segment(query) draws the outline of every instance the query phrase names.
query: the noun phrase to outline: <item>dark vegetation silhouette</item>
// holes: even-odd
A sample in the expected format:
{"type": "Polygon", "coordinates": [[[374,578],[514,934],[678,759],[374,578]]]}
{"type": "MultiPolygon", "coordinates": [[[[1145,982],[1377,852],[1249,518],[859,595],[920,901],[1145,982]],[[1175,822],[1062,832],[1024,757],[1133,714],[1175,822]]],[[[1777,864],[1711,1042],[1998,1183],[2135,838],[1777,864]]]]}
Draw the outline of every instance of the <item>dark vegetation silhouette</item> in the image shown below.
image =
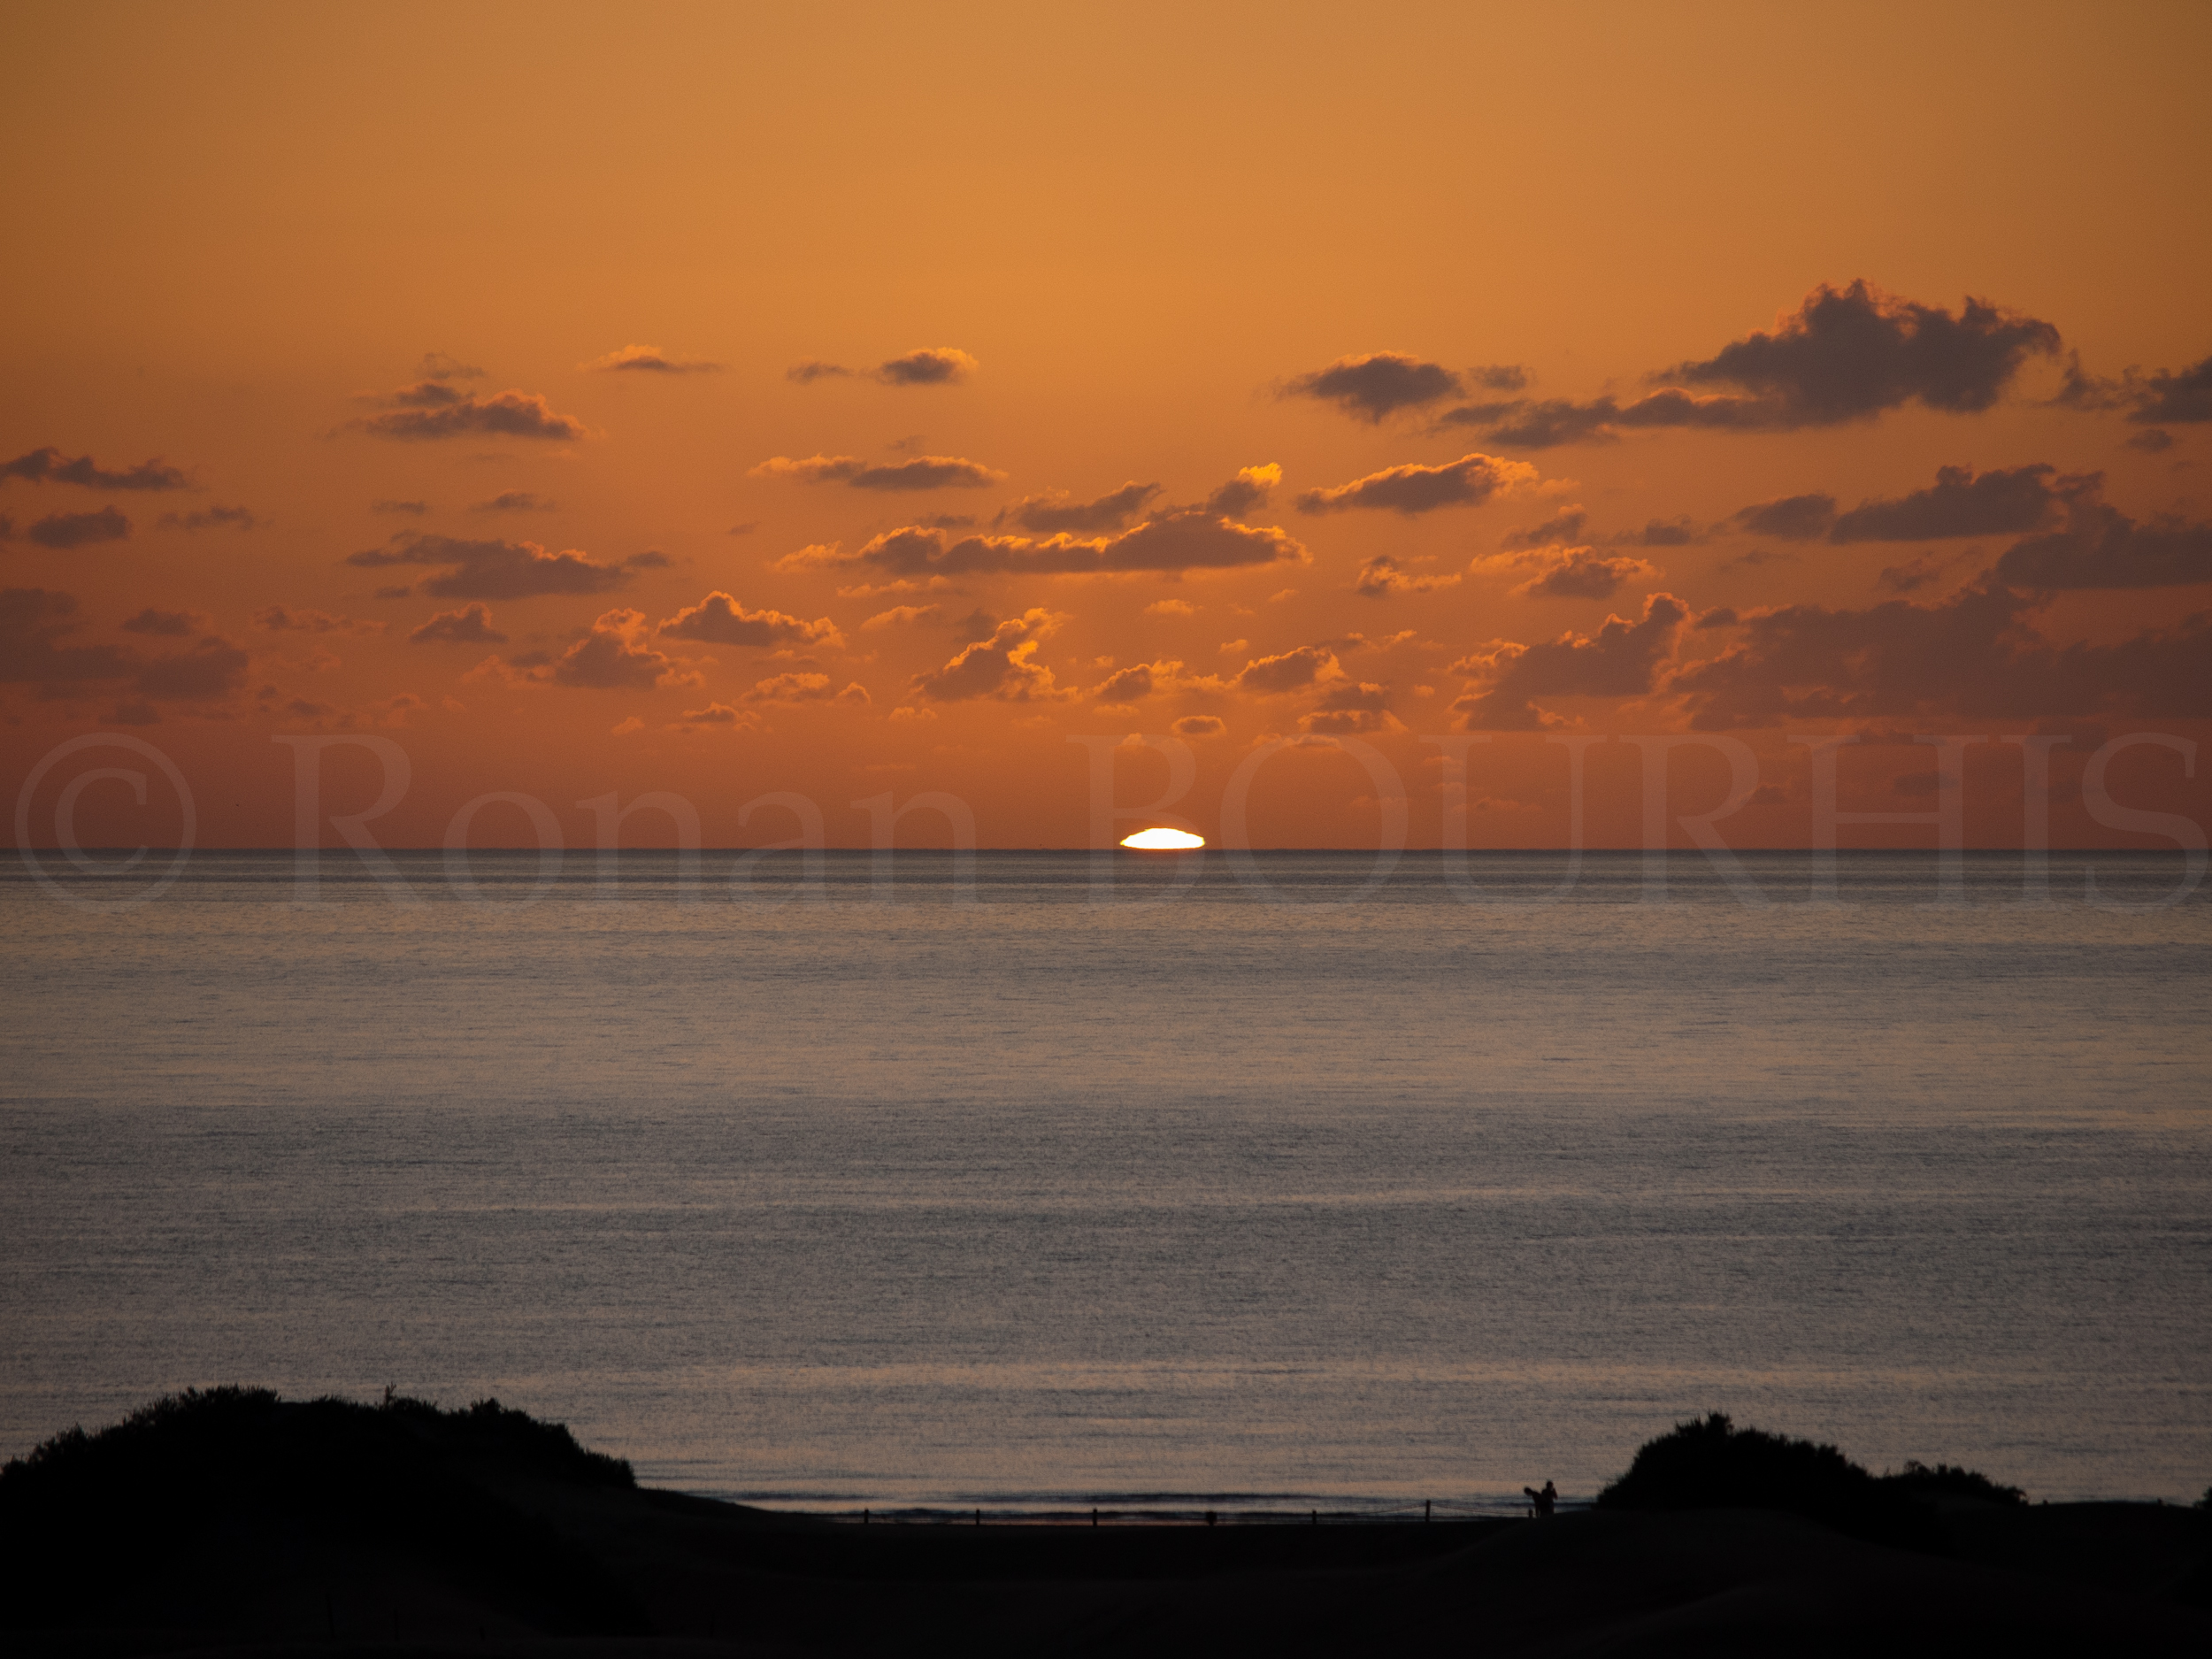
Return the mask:
{"type": "MultiPolygon", "coordinates": [[[[565,1426],[541,1422],[488,1399],[454,1411],[389,1393],[377,1407],[333,1398],[287,1402],[268,1388],[219,1387],[166,1396],[95,1434],[75,1427],[0,1467],[0,1551],[21,1587],[8,1612],[18,1628],[63,1624],[116,1595],[119,1567],[165,1561],[211,1535],[234,1538],[240,1560],[301,1563],[343,1554],[410,1562],[513,1609],[517,1616],[580,1633],[625,1633],[644,1628],[635,1600],[549,1526],[516,1507],[514,1493],[536,1486],[634,1488],[628,1463],[581,1448],[565,1426]]],[[[131,1609],[136,1618],[190,1624],[202,1586],[139,1575],[138,1587],[151,1604],[131,1609]]]]}
{"type": "Polygon", "coordinates": [[[1726,1415],[1717,1413],[1685,1424],[1640,1448],[1628,1471],[1600,1493],[1595,1507],[1613,1510],[1773,1509],[1797,1515],[1861,1540],[1938,1554],[1947,1549],[1945,1531],[1931,1500],[1939,1494],[2024,1503],[2024,1495],[1972,1471],[1939,1463],[1934,1471],[1913,1463],[1900,1475],[1878,1478],[1833,1447],[1749,1428],[1738,1430],[1726,1415]]]}

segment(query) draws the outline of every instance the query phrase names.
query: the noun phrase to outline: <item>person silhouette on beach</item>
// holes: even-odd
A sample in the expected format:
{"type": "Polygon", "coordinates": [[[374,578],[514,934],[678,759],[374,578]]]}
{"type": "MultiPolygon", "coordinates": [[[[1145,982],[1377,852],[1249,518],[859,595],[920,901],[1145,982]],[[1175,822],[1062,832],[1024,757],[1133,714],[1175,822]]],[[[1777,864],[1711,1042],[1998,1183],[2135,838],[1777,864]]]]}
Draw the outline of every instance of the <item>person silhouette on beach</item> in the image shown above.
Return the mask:
{"type": "Polygon", "coordinates": [[[1525,1486],[1524,1494],[1530,1501],[1533,1516],[1538,1518],[1549,1517],[1554,1514],[1557,1498],[1555,1486],[1548,1479],[1540,1491],[1525,1486]]]}

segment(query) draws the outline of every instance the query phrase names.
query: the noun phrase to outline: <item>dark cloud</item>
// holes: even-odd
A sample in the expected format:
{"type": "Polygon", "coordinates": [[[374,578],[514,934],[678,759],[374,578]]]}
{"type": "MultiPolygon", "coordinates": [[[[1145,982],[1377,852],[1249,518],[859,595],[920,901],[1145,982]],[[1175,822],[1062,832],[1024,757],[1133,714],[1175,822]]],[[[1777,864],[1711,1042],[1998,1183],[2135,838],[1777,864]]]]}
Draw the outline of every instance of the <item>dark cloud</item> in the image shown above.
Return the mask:
{"type": "Polygon", "coordinates": [[[725,365],[707,360],[672,357],[654,346],[632,344],[580,365],[582,370],[595,372],[639,372],[659,374],[675,374],[719,372],[725,365]]]}
{"type": "MultiPolygon", "coordinates": [[[[2069,503],[2064,528],[2019,541],[2001,556],[1993,572],[1999,580],[2022,589],[2040,590],[2131,589],[2212,582],[2212,524],[2165,514],[2144,523],[2100,501],[2082,497],[2069,503]]],[[[2212,680],[2212,664],[2207,664],[2207,679],[2212,680]]]]}
{"type": "Polygon", "coordinates": [[[557,503],[526,490],[507,490],[489,498],[472,503],[470,511],[480,513],[552,511],[557,510],[557,503]]]}
{"type": "Polygon", "coordinates": [[[2078,408],[2094,411],[2125,409],[2129,421],[2144,426],[2184,425],[2212,421],[2212,357],[2179,371],[2157,371],[2147,375],[2131,367],[2118,380],[2089,376],[2081,370],[2078,357],[2070,361],[2057,402],[2078,408]]]}
{"type": "Polygon", "coordinates": [[[1510,532],[1501,538],[1500,546],[1508,549],[1571,544],[1580,541],[1586,518],[1586,511],[1580,505],[1566,507],[1539,525],[1510,532]]]}
{"type": "Polygon", "coordinates": [[[2126,447],[2148,454],[2160,454],[2173,447],[2176,442],[2171,435],[2162,428],[2150,427],[2132,434],[2125,442],[2126,447]]]}
{"type": "Polygon", "coordinates": [[[1225,724],[1220,718],[1209,715],[1192,715],[1179,718],[1171,723],[1171,731],[1178,736],[1197,738],[1218,737],[1225,733],[1225,724]]]}
{"type": "Polygon", "coordinates": [[[800,384],[809,384],[815,380],[826,378],[846,378],[853,375],[853,371],[833,363],[810,360],[795,365],[786,370],[786,380],[800,384]]]}
{"type": "Polygon", "coordinates": [[[365,622],[343,616],[337,616],[306,608],[296,609],[280,604],[271,604],[256,614],[255,620],[258,626],[272,632],[299,632],[320,634],[339,632],[381,633],[386,625],[376,622],[365,622]]]}
{"type": "Polygon", "coordinates": [[[1671,519],[1651,518],[1641,529],[1620,533],[1607,538],[1609,545],[1655,547],[1670,547],[1691,545],[1703,539],[1701,533],[1686,515],[1671,519]]]}
{"type": "Polygon", "coordinates": [[[580,421],[553,411],[544,396],[510,389],[488,397],[465,395],[441,380],[427,380],[397,390],[384,401],[391,406],[383,412],[343,423],[346,428],[395,441],[431,441],[466,435],[486,434],[554,441],[581,440],[588,433],[580,421]]]}
{"type": "Polygon", "coordinates": [[[488,607],[480,603],[472,603],[456,611],[436,613],[407,635],[410,644],[437,643],[496,644],[506,643],[507,636],[493,628],[488,607]]]}
{"type": "Polygon", "coordinates": [[[1317,514],[1362,509],[1394,511],[1408,517],[1453,505],[1479,505],[1496,495],[1534,483],[1538,475],[1533,466],[1473,452],[1454,462],[1434,466],[1410,464],[1381,471],[1338,487],[1309,490],[1299,495],[1296,504],[1301,512],[1317,514]]]}
{"type": "Polygon", "coordinates": [[[1683,701],[1697,729],[1774,726],[1798,719],[1962,717],[1985,719],[2110,713],[2156,717],[2212,714],[2212,618],[2200,612],[2169,631],[2146,634],[2118,644],[2052,646],[2028,626],[2034,599],[1984,581],[1929,606],[1898,598],[1859,611],[1803,604],[1750,612],[1741,619],[1745,641],[1717,658],[1678,667],[1663,688],[1683,701]]]}
{"type": "Polygon", "coordinates": [[[674,667],[670,658],[644,642],[645,617],[634,610],[620,609],[604,613],[594,622],[589,632],[552,663],[549,678],[557,684],[582,689],[650,689],[674,667]]]}
{"type": "Polygon", "coordinates": [[[1725,521],[1730,528],[1789,541],[1808,541],[1824,536],[1832,526],[1836,516],[1836,498],[1823,493],[1808,493],[1747,506],[1725,521]]]}
{"type": "Polygon", "coordinates": [[[1073,502],[1064,491],[1025,498],[1002,510],[994,522],[1011,521],[1025,529],[1042,534],[1060,533],[1094,533],[1118,530],[1162,488],[1157,483],[1141,483],[1132,480],[1118,490],[1087,502],[1073,502]]]}
{"type": "Polygon", "coordinates": [[[885,384],[897,386],[920,386],[949,384],[964,379],[979,366],[974,357],[956,348],[942,347],[918,349],[883,362],[874,372],[874,378],[885,384]]]}
{"type": "Polygon", "coordinates": [[[1271,489],[1281,481],[1281,467],[1271,463],[1241,468],[1234,477],[1214,490],[1203,503],[1202,511],[1218,517],[1238,519],[1266,504],[1271,489]]]}
{"type": "Polygon", "coordinates": [[[2059,476],[2052,465],[2039,464],[1976,474],[1969,467],[1939,467],[1935,485],[1894,500],[1865,502],[1837,518],[1828,538],[1837,543],[1917,541],[2026,532],[2040,527],[2062,503],[2095,491],[2100,475],[2059,476]]]}
{"type": "Polygon", "coordinates": [[[251,511],[242,506],[227,507],[218,504],[204,510],[184,514],[172,512],[163,514],[157,521],[157,528],[175,528],[191,532],[214,528],[227,528],[248,532],[261,523],[251,511]]]}
{"type": "Polygon", "coordinates": [[[1648,561],[1631,557],[1601,557],[1591,547],[1539,549],[1494,561],[1533,568],[1535,573],[1510,590],[1516,596],[1557,598],[1607,599],[1629,582],[1655,580],[1664,573],[1648,561]]]}
{"type": "Polygon", "coordinates": [[[657,632],[661,637],[730,645],[764,648],[782,645],[843,645],[844,641],[834,624],[826,616],[810,622],[772,610],[747,611],[737,599],[725,591],[710,592],[698,604],[682,610],[659,623],[657,632]]]}
{"type": "Polygon", "coordinates": [[[1467,372],[1468,381],[1485,389],[1501,391],[1517,391],[1525,388],[1530,382],[1532,376],[1525,365],[1478,365],[1467,372]]]}
{"type": "Polygon", "coordinates": [[[1155,664],[1139,664],[1118,671],[1093,689],[1091,695],[1094,701],[1104,703],[1128,703],[1151,695],[1155,689],[1155,664]]]}
{"type": "Polygon", "coordinates": [[[1338,677],[1343,672],[1334,650],[1323,644],[1300,646],[1282,653],[1253,660],[1231,682],[1236,688],[1263,695],[1278,695],[1305,689],[1324,680],[1338,677]]]}
{"type": "Polygon", "coordinates": [[[68,549],[123,539],[130,534],[130,520],[111,506],[92,512],[50,515],[31,524],[25,534],[29,541],[51,549],[68,549]]]}
{"type": "Polygon", "coordinates": [[[120,680],[134,672],[134,662],[114,646],[66,644],[64,637],[83,626],[77,618],[78,603],[73,595],[50,589],[0,588],[0,681],[58,685],[120,680]]]}
{"type": "Polygon", "coordinates": [[[926,456],[892,464],[870,464],[856,457],[818,455],[801,460],[776,456],[751,469],[750,476],[788,479],[811,483],[841,482],[857,488],[889,491],[910,491],[952,488],[987,488],[1004,480],[1006,474],[975,462],[958,457],[926,456]]]}
{"type": "Polygon", "coordinates": [[[373,597],[381,600],[394,600],[405,599],[411,596],[413,590],[411,585],[380,586],[374,590],[373,597]]]}
{"type": "Polygon", "coordinates": [[[419,500],[380,499],[370,503],[370,511],[381,514],[396,514],[419,517],[428,512],[428,503],[419,500]]]}
{"type": "Polygon", "coordinates": [[[1554,641],[1526,645],[1507,641],[1452,664],[1453,670],[1486,683],[1452,704],[1466,730],[1536,730],[1548,722],[1533,699],[1560,696],[1632,696],[1649,693],[1690,611],[1670,593],[1647,595],[1640,618],[1633,621],[1610,615],[1594,636],[1565,633],[1554,641]]]}
{"type": "Polygon", "coordinates": [[[1861,280],[1840,290],[1823,284],[1771,332],[1757,332],[1729,344],[1709,359],[1686,362],[1652,377],[1668,388],[1624,403],[1610,396],[1579,403],[1560,400],[1474,405],[1445,412],[1440,424],[1487,427],[1490,442],[1513,447],[1535,448],[1616,438],[1622,430],[1673,428],[1740,431],[1794,430],[1869,419],[1912,403],[1947,412],[1975,413],[1993,405],[2030,357],[2058,351],[2060,334],[2051,324],[1969,296],[1956,314],[1885,293],[1861,280]]]}
{"type": "Polygon", "coordinates": [[[2212,421],[2212,356],[2178,372],[2160,371],[2143,379],[2130,419],[2143,425],[2194,424],[2212,421]]]}
{"type": "Polygon", "coordinates": [[[787,672],[759,680],[739,698],[741,703],[795,705],[811,703],[834,703],[867,706],[872,701],[864,687],[857,682],[849,683],[841,691],[833,691],[829,676],[818,672],[787,672]]]}
{"type": "Polygon", "coordinates": [[[421,584],[421,591],[431,598],[507,600],[549,595],[579,595],[605,592],[625,584],[634,560],[620,565],[600,564],[575,549],[552,554],[535,542],[463,539],[402,531],[384,548],[365,549],[347,557],[343,563],[357,567],[375,568],[396,565],[449,566],[421,584]]]}
{"type": "Polygon", "coordinates": [[[418,370],[419,379],[433,380],[469,380],[484,378],[487,373],[484,369],[465,364],[446,353],[434,350],[425,353],[418,370]]]}
{"type": "Polygon", "coordinates": [[[812,548],[780,562],[784,566],[824,564],[857,565],[902,579],[995,572],[1067,575],[1144,572],[1175,573],[1194,570],[1238,568],[1306,561],[1304,547],[1279,529],[1243,526],[1198,511],[1182,511],[1141,524],[1114,537],[1083,540],[1063,535],[1039,540],[1018,536],[971,535],[949,543],[941,532],[909,526],[878,536],[849,556],[812,548]]]}
{"type": "Polygon", "coordinates": [[[1342,357],[1323,369],[1294,378],[1285,386],[1283,395],[1310,397],[1335,403],[1346,414],[1377,424],[1398,410],[1420,406],[1461,392],[1460,377],[1441,365],[1397,352],[1342,357]]]}
{"type": "Polygon", "coordinates": [[[758,521],[742,521],[729,527],[726,534],[732,536],[743,536],[750,534],[758,528],[758,521]]]}
{"type": "Polygon", "coordinates": [[[1347,680],[1328,689],[1313,710],[1301,717],[1300,728],[1308,733],[1353,734],[1400,728],[1400,724],[1389,711],[1387,687],[1382,685],[1347,680]]]}
{"type": "Polygon", "coordinates": [[[141,634],[180,637],[190,634],[196,628],[193,617],[188,613],[160,611],[149,606],[119,625],[124,631],[141,634]]]}
{"type": "Polygon", "coordinates": [[[242,685],[249,661],[248,654],[223,638],[209,635],[187,650],[153,660],[140,668],[134,687],[143,697],[179,701],[207,701],[227,695],[242,685]]]}
{"type": "Polygon", "coordinates": [[[58,449],[47,445],[0,465],[0,483],[13,478],[36,483],[55,482],[108,491],[154,491],[188,488],[188,482],[181,471],[165,465],[157,457],[121,472],[101,469],[88,455],[68,458],[58,449]]]}
{"type": "Polygon", "coordinates": [[[941,669],[915,676],[909,685],[913,695],[933,701],[954,702],[989,699],[1010,702],[1058,701],[1079,694],[1057,687],[1051,671],[1033,662],[1035,651],[1061,619],[1042,608],[1032,608],[1021,617],[997,623],[989,637],[967,645],[941,669]]]}
{"type": "Polygon", "coordinates": [[[1354,590],[1363,596],[1378,598],[1432,591],[1458,585],[1462,579],[1460,574],[1409,576],[1402,572],[1396,559],[1387,555],[1377,555],[1365,561],[1356,577],[1354,590]]]}
{"type": "Polygon", "coordinates": [[[1913,592],[1935,584],[1956,560],[1922,553],[1901,565],[1886,567],[1878,575],[1877,585],[1886,591],[1901,595],[1913,592]]]}

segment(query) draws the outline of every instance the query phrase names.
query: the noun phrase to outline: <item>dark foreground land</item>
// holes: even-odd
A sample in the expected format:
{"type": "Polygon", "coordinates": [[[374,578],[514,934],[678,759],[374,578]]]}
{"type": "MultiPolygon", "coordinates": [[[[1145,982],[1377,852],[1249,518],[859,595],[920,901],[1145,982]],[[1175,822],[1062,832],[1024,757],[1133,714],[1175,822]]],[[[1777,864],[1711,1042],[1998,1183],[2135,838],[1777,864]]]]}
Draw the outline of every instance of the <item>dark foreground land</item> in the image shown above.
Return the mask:
{"type": "Polygon", "coordinates": [[[451,1414],[404,1400],[382,1409],[227,1391],[164,1404],[96,1437],[65,1437],[0,1474],[0,1647],[12,1655],[114,1659],[180,1652],[593,1659],[634,1653],[673,1659],[921,1647],[972,1653],[1336,1653],[1440,1647],[1493,1653],[1860,1653],[2154,1644],[2178,1652],[2212,1650],[2212,1515],[2146,1504],[2016,1505],[1946,1497],[1912,1548],[1869,1541],[1778,1510],[1600,1511],[1539,1521],[1201,1527],[850,1526],[635,1487],[625,1465],[580,1450],[565,1431],[488,1404],[451,1414]]]}

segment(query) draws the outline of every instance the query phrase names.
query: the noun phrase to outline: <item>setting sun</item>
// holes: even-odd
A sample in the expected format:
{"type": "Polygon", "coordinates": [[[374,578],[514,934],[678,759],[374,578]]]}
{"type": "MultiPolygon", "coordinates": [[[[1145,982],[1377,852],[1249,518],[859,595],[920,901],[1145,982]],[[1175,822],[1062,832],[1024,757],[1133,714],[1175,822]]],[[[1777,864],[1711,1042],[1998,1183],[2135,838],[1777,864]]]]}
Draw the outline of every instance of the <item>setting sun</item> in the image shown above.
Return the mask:
{"type": "Polygon", "coordinates": [[[1206,842],[1200,835],[1170,828],[1151,828],[1124,838],[1119,844],[1125,848],[1138,850],[1185,850],[1202,848],[1206,842]]]}

